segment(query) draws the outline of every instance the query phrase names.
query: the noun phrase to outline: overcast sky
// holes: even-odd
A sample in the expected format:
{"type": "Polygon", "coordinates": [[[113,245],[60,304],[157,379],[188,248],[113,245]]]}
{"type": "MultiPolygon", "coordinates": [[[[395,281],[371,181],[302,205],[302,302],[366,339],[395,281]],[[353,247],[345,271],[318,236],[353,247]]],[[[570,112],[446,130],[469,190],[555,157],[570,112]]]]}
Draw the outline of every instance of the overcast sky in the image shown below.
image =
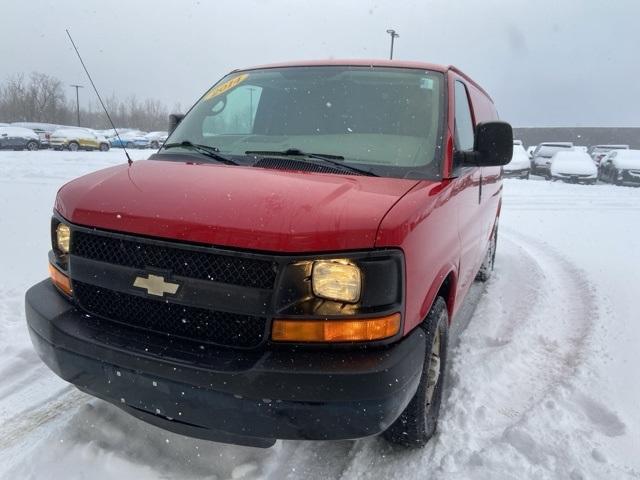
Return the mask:
{"type": "MultiPolygon", "coordinates": [[[[400,33],[394,57],[456,65],[480,83],[493,96],[502,118],[517,126],[640,126],[640,0],[433,0],[429,1],[381,0],[172,0],[2,0],[0,15],[0,80],[13,73],[39,71],[59,78],[66,84],[88,84],[63,30],[69,27],[103,96],[114,93],[120,97],[157,98],[172,107],[179,102],[185,110],[215,81],[232,69],[283,60],[337,58],[383,58],[388,55],[389,39],[385,29],[393,27],[400,33]]],[[[96,98],[89,89],[81,91],[83,104],[96,98]]]]}

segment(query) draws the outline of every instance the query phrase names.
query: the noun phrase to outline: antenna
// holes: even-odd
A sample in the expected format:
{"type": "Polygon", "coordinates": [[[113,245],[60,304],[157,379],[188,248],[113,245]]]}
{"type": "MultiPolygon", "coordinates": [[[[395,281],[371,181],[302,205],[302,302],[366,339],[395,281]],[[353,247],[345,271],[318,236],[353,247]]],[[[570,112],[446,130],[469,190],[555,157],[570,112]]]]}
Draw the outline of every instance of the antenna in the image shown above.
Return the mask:
{"type": "Polygon", "coordinates": [[[68,29],[65,30],[73,47],[92,86],[108,119],[119,141],[123,148],[128,161],[128,165],[132,165],[133,162],[126,149],[125,145],[122,141],[116,128],[94,83],[85,64],[73,39],[68,29]]]}

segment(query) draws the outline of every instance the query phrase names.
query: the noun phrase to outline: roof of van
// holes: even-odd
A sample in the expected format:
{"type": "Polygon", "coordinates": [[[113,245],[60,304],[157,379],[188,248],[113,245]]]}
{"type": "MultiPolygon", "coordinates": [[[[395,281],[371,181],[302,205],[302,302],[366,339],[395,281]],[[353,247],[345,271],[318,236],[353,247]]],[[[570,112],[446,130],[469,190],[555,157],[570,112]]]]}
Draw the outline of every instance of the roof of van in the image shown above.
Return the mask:
{"type": "Polygon", "coordinates": [[[487,97],[493,101],[488,93],[476,82],[470,77],[456,67],[451,65],[446,66],[424,62],[416,61],[395,60],[381,59],[327,59],[325,60],[311,60],[284,62],[254,66],[247,68],[234,70],[234,72],[239,71],[273,68],[295,67],[316,66],[369,66],[384,67],[407,68],[436,71],[444,73],[451,71],[455,72],[484,93],[487,97]]]}

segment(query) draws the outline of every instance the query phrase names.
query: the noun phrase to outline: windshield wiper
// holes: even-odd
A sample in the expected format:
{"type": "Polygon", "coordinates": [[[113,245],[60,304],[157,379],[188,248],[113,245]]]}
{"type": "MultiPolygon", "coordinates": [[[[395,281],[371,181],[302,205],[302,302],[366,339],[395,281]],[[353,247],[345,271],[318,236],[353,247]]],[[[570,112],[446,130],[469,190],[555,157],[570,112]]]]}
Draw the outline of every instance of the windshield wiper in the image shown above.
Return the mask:
{"type": "Polygon", "coordinates": [[[323,161],[344,170],[348,170],[354,172],[364,175],[371,176],[379,176],[368,170],[345,164],[343,156],[326,154],[306,153],[296,148],[291,148],[284,151],[247,151],[244,153],[248,155],[269,156],[296,156],[303,157],[307,159],[314,159],[323,161]]]}
{"type": "Polygon", "coordinates": [[[199,144],[195,144],[189,141],[181,141],[183,142],[171,143],[164,145],[163,150],[171,148],[179,147],[189,149],[197,152],[207,157],[228,165],[238,165],[240,164],[224,156],[219,154],[219,149],[208,145],[199,144]]]}

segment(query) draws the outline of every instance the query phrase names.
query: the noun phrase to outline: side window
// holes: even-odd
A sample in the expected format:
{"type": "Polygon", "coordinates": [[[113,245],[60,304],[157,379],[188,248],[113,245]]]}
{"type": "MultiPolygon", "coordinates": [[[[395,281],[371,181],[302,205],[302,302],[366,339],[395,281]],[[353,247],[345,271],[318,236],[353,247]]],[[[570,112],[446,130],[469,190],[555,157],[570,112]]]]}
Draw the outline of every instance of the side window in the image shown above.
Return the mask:
{"type": "Polygon", "coordinates": [[[456,80],[455,85],[455,139],[456,149],[462,151],[473,149],[474,141],[474,129],[471,112],[469,105],[469,101],[466,88],[462,82],[456,80]]]}
{"type": "Polygon", "coordinates": [[[208,113],[203,122],[202,129],[202,133],[204,137],[223,134],[247,134],[252,133],[255,116],[262,92],[262,88],[248,85],[242,85],[229,92],[227,95],[221,95],[218,101],[214,100],[210,102],[211,109],[208,113]]]}

